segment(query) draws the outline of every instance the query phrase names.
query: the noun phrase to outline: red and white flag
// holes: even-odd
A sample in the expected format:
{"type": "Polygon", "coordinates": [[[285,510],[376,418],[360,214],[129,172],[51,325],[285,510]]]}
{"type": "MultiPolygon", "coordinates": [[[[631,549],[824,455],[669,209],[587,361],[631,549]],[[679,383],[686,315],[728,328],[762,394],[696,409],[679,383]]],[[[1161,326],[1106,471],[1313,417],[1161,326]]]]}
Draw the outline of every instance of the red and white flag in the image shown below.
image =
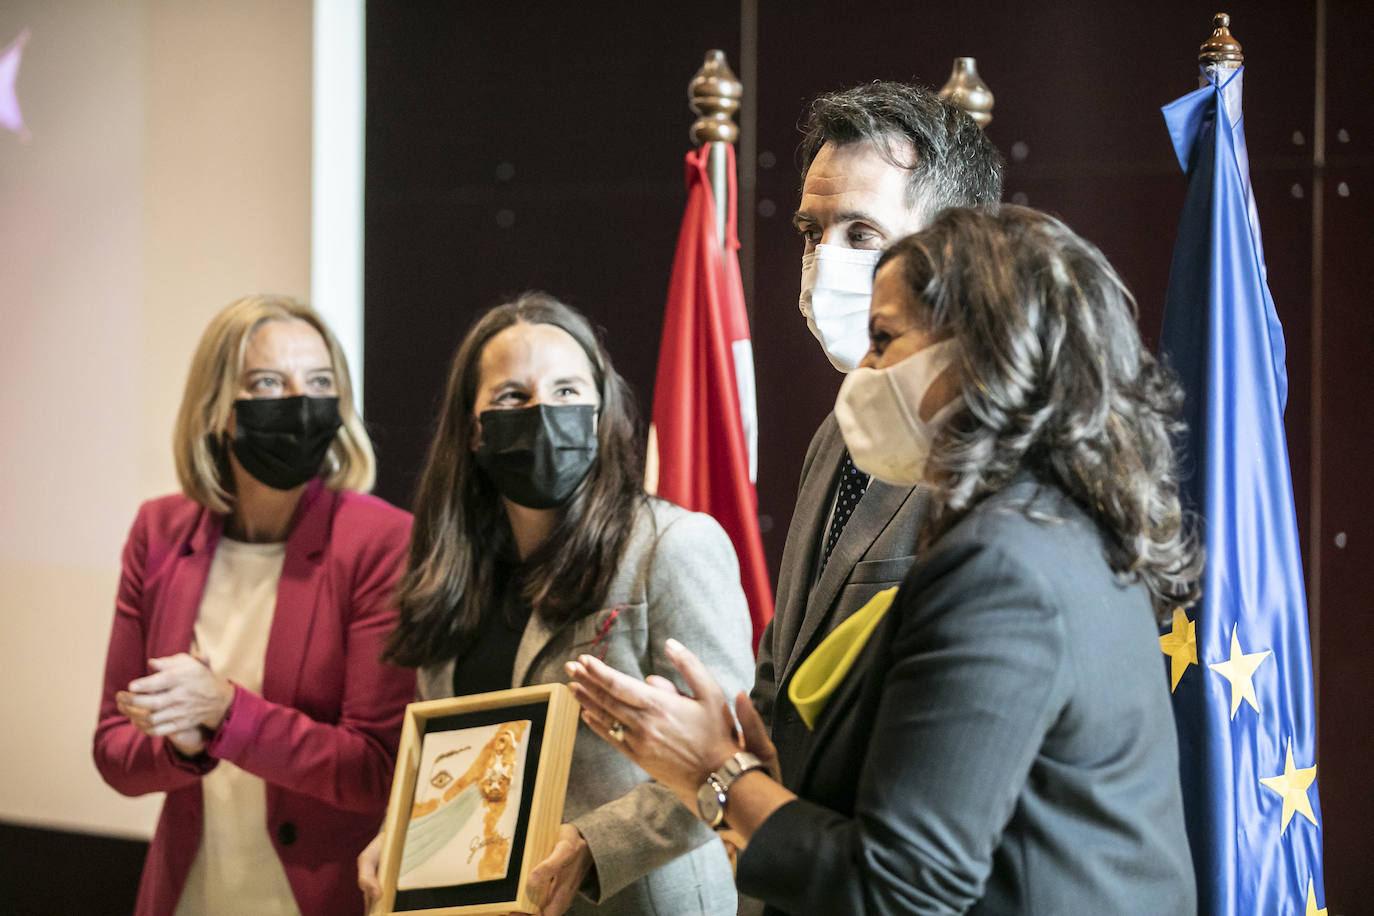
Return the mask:
{"type": "Polygon", "coordinates": [[[723,247],[718,236],[716,211],[707,169],[708,146],[686,155],[688,199],[681,227],[664,318],[650,432],[646,488],[683,507],[712,515],[730,536],[740,563],[742,584],[751,609],[754,648],[773,611],[772,592],[759,531],[756,490],[757,432],[753,358],[737,253],[734,147],[726,145],[729,198],[726,203],[726,243],[723,247]]]}

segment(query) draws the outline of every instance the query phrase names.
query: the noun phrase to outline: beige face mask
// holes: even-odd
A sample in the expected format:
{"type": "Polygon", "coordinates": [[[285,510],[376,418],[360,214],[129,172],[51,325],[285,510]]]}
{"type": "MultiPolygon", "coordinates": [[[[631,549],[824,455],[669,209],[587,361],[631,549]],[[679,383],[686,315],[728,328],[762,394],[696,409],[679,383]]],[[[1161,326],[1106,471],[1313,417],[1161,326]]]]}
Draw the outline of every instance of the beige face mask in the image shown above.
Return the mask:
{"type": "Polygon", "coordinates": [[[882,369],[859,368],[848,374],[840,389],[835,406],[835,416],[855,466],[881,481],[900,486],[913,486],[922,481],[934,436],[938,430],[963,404],[960,397],[943,407],[927,421],[920,420],[919,407],[931,385],[959,356],[958,343],[951,338],[924,348],[892,366],[882,369]]]}

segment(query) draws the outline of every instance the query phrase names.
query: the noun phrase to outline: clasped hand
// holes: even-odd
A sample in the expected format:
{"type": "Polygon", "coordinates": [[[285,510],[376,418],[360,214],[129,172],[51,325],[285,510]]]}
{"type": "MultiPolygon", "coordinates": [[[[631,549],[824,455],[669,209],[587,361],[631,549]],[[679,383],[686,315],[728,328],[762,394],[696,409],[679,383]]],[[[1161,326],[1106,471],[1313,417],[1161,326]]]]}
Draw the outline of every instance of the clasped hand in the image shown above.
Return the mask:
{"type": "Polygon", "coordinates": [[[184,754],[200,753],[206,741],[200,727],[213,730],[219,727],[233,699],[234,685],[212,671],[204,660],[183,652],[173,656],[150,659],[148,664],[153,673],[130,682],[127,690],[116,693],[117,708],[145,735],[166,737],[184,754]]]}

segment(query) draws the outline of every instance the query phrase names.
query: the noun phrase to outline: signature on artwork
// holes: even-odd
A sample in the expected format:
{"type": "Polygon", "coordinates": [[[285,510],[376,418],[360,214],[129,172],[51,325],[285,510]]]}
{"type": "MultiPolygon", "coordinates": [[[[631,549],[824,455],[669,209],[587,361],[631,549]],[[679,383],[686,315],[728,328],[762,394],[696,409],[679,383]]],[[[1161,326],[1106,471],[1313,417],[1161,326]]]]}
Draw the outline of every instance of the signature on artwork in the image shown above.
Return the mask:
{"type": "Polygon", "coordinates": [[[470,865],[477,853],[487,847],[502,844],[509,844],[511,838],[496,831],[492,835],[485,837],[473,837],[469,845],[470,852],[467,861],[470,865]]]}

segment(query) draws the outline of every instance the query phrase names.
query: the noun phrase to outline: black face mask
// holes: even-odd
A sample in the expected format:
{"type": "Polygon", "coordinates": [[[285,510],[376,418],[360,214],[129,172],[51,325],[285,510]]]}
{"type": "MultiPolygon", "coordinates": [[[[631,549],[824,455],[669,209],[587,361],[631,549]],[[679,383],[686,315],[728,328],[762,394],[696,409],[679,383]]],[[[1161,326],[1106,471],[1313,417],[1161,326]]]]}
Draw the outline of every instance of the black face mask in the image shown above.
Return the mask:
{"type": "Polygon", "coordinates": [[[525,408],[488,410],[480,414],[483,439],[475,451],[476,464],[489,476],[500,493],[521,506],[539,509],[555,508],[565,502],[588,473],[597,454],[596,421],[597,408],[593,405],[540,405],[525,408]]]}
{"type": "Polygon", "coordinates": [[[342,424],[337,397],[288,397],[235,400],[236,430],[230,446],[235,456],[246,471],[263,484],[278,490],[289,490],[306,482],[317,474],[337,431],[342,424]]]}

